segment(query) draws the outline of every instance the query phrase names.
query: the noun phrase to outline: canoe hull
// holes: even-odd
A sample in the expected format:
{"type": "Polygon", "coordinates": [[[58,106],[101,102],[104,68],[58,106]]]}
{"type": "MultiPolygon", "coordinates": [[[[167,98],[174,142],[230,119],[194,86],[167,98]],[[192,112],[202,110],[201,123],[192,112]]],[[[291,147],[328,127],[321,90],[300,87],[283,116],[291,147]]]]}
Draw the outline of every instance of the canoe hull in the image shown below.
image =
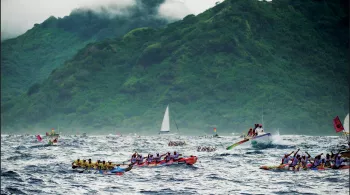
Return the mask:
{"type": "Polygon", "coordinates": [[[163,160],[158,163],[153,162],[151,163],[145,162],[141,164],[135,164],[132,166],[137,167],[151,167],[166,166],[170,165],[183,164],[192,165],[196,163],[198,158],[195,156],[192,156],[188,157],[181,158],[177,161],[175,161],[171,160],[167,162],[164,160],[163,160]]]}

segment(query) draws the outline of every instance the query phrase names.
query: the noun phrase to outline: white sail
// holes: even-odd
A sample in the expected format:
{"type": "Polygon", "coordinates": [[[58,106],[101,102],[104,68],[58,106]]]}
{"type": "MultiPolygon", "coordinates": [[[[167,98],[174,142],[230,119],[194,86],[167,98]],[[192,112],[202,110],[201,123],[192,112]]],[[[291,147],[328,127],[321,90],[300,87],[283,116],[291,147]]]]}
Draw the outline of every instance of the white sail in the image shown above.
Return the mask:
{"type": "Polygon", "coordinates": [[[343,127],[344,125],[344,131],[348,133],[349,133],[349,113],[348,113],[344,120],[343,127]]]}
{"type": "Polygon", "coordinates": [[[169,106],[167,106],[163,119],[160,131],[163,132],[169,132],[170,130],[170,126],[169,111],[169,106]]]}

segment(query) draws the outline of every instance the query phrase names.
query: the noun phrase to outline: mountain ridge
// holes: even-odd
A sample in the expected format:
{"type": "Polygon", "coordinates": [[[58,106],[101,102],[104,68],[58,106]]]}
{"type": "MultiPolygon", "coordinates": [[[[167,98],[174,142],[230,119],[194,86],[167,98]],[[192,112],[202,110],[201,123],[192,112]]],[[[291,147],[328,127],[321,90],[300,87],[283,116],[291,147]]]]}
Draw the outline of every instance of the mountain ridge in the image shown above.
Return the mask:
{"type": "Polygon", "coordinates": [[[5,102],[15,96],[27,91],[30,86],[47,78],[52,70],[58,67],[71,58],[78,50],[83,48],[88,43],[102,40],[106,38],[110,38],[124,35],[127,32],[138,27],[148,26],[157,28],[165,25],[172,20],[160,17],[156,15],[156,8],[165,0],[152,0],[144,2],[137,0],[135,5],[123,9],[129,14],[121,14],[113,16],[106,11],[98,13],[90,9],[82,8],[73,10],[70,15],[62,18],[50,17],[40,24],[35,24],[34,27],[18,37],[2,41],[1,54],[1,101],[5,102]]]}
{"type": "MultiPolygon", "coordinates": [[[[317,8],[321,2],[311,1],[280,1],[276,2],[238,1],[227,0],[196,16],[190,15],[181,20],[170,24],[164,29],[140,28],[132,30],[121,38],[111,39],[88,45],[62,66],[53,71],[48,79],[37,87],[33,92],[22,95],[21,100],[8,107],[2,115],[5,127],[30,128],[36,126],[44,127],[55,123],[64,124],[68,127],[84,127],[93,129],[114,128],[113,127],[145,130],[158,129],[166,105],[170,103],[170,113],[175,111],[177,124],[185,129],[207,129],[214,126],[225,131],[232,129],[246,129],[260,120],[264,108],[264,121],[272,129],[284,129],[284,133],[288,131],[305,134],[333,132],[331,119],[336,115],[345,116],[350,108],[348,102],[349,90],[346,45],[345,35],[346,25],[341,26],[342,14],[324,16],[323,10],[312,14],[313,17],[320,16],[325,18],[321,24],[310,17],[301,5],[317,8]],[[329,37],[327,30],[337,33],[329,37]],[[326,30],[320,32],[321,27],[326,30]]],[[[331,2],[339,10],[343,9],[338,4],[331,2]]]]}

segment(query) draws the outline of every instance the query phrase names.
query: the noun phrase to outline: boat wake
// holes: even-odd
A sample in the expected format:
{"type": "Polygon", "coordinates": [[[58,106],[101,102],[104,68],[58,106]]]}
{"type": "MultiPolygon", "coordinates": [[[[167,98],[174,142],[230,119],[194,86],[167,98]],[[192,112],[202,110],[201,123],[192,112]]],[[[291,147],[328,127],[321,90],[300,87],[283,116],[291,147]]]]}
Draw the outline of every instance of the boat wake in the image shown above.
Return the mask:
{"type": "Polygon", "coordinates": [[[296,144],[290,141],[284,140],[283,139],[280,135],[278,130],[276,133],[272,134],[268,140],[258,140],[258,139],[251,142],[252,147],[255,149],[266,149],[270,148],[283,149],[294,148],[296,144]]]}

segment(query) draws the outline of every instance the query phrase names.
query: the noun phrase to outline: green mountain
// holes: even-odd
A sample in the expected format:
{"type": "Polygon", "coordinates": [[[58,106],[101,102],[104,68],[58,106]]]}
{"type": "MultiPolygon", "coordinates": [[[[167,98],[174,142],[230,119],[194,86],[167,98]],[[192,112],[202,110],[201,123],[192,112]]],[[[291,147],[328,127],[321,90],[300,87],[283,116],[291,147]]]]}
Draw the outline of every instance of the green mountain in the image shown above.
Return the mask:
{"type": "Polygon", "coordinates": [[[138,0],[134,6],[128,7],[121,11],[122,13],[113,17],[107,9],[101,13],[97,13],[91,10],[81,9],[74,10],[70,15],[63,18],[50,17],[41,24],[35,24],[33,28],[29,30],[24,34],[16,38],[3,41],[1,45],[1,98],[2,102],[13,98],[14,96],[24,92],[32,85],[36,83],[40,83],[50,75],[51,71],[63,64],[67,60],[73,57],[76,52],[81,49],[88,43],[108,38],[121,36],[134,28],[143,27],[160,27],[167,24],[168,20],[157,16],[157,7],[165,0],[158,0],[144,1],[138,0]]]}
{"type": "Polygon", "coordinates": [[[219,132],[245,131],[255,123],[260,123],[263,112],[265,129],[269,132],[279,127],[282,133],[329,134],[333,133],[332,120],[337,114],[342,119],[349,111],[349,86],[348,49],[349,19],[348,1],[281,0],[269,2],[252,0],[227,0],[197,16],[189,15],[182,20],[168,25],[165,29],[140,28],[132,30],[122,37],[89,44],[63,65],[53,71],[43,83],[34,85],[16,101],[11,101],[2,106],[2,128],[46,128],[59,125],[63,128],[108,129],[119,128],[141,131],[158,132],[166,105],[170,104],[170,118],[172,125],[175,118],[180,130],[205,131],[210,132],[215,125],[219,132]]]}

